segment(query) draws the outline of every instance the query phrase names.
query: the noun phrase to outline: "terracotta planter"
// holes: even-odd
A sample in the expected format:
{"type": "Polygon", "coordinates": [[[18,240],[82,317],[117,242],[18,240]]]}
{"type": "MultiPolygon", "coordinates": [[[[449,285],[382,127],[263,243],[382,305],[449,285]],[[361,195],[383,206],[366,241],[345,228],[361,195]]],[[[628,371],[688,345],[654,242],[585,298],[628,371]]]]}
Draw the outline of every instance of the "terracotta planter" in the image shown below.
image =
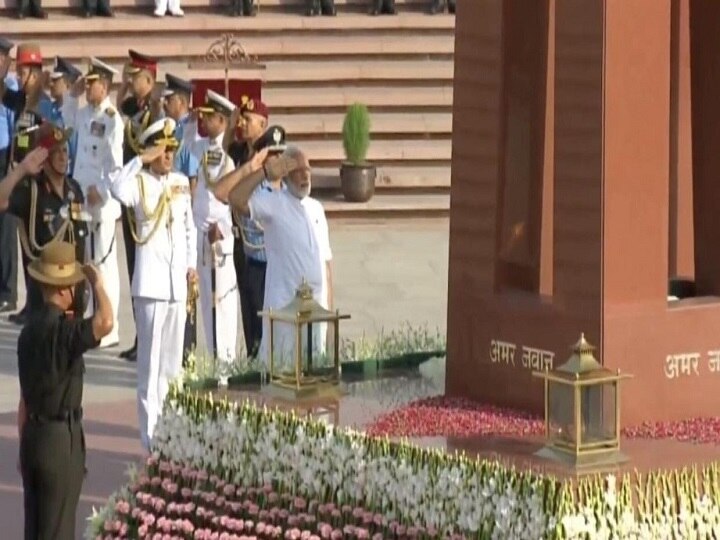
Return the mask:
{"type": "Polygon", "coordinates": [[[375,166],[369,164],[365,165],[353,165],[349,163],[343,163],[340,170],[341,186],[343,195],[346,201],[351,202],[366,202],[371,199],[374,194],[377,171],[375,166]]]}

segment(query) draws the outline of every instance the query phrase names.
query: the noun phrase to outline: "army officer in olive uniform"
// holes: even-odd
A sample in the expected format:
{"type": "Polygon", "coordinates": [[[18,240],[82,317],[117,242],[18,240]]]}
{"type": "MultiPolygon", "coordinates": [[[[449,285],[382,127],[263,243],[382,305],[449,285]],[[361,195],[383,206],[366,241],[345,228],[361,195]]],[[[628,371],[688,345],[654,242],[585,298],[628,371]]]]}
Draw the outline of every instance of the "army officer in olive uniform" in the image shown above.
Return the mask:
{"type": "MultiPolygon", "coordinates": [[[[83,210],[83,193],[79,185],[66,174],[69,159],[67,143],[72,130],[63,130],[50,123],[44,123],[37,131],[34,150],[0,182],[0,210],[6,209],[20,220],[19,232],[24,253],[31,260],[35,260],[52,240],[66,240],[75,245],[77,259],[83,261],[89,216],[83,210]]],[[[28,305],[31,312],[42,307],[42,293],[32,277],[28,275],[28,305]]],[[[74,298],[76,309],[84,309],[87,295],[84,287],[79,287],[74,298]]]]}
{"type": "Polygon", "coordinates": [[[42,291],[44,302],[40,309],[31,313],[18,341],[18,366],[21,394],[18,410],[18,424],[20,443],[20,469],[23,479],[26,540],[75,540],[76,511],[85,471],[85,443],[81,424],[84,363],[82,353],[99,345],[100,340],[112,330],[113,318],[111,305],[98,271],[92,266],[83,267],[76,261],[75,246],[66,242],[52,242],[42,252],[39,259],[31,262],[28,271],[42,291]],[[82,319],[68,313],[74,301],[74,287],[86,279],[91,283],[98,308],[92,318],[82,319]]]}

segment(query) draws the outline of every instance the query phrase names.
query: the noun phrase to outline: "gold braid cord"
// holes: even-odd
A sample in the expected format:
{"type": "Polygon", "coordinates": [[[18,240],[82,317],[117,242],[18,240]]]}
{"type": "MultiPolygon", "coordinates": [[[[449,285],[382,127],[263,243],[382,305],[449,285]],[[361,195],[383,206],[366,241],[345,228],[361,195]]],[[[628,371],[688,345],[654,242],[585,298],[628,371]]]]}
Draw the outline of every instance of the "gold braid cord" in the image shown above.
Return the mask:
{"type": "Polygon", "coordinates": [[[166,192],[161,195],[155,209],[151,210],[147,207],[145,199],[145,187],[142,175],[138,173],[137,178],[139,189],[142,208],[145,215],[145,222],[155,221],[151,230],[145,238],[140,238],[137,229],[137,221],[133,212],[129,211],[128,216],[132,237],[137,245],[144,245],[148,243],[158,230],[167,215],[171,220],[170,207],[171,196],[166,192]]]}
{"type": "Polygon", "coordinates": [[[50,243],[62,240],[67,236],[70,243],[75,244],[74,228],[71,225],[70,211],[67,217],[50,241],[42,246],[37,243],[36,236],[37,196],[37,182],[34,178],[30,182],[30,202],[29,225],[29,232],[25,229],[25,224],[21,221],[18,230],[21,246],[27,257],[31,260],[35,260],[39,257],[33,254],[34,252],[41,253],[50,243]]]}
{"type": "Polygon", "coordinates": [[[134,132],[132,125],[132,118],[127,119],[125,127],[125,138],[131,148],[135,154],[141,154],[142,149],[138,141],[143,132],[147,129],[151,117],[150,111],[146,111],[141,122],[137,135],[134,132]]]}
{"type": "Polygon", "coordinates": [[[202,165],[202,170],[204,177],[206,185],[209,187],[215,186],[218,182],[222,176],[224,176],[227,172],[228,166],[227,155],[223,153],[223,157],[219,167],[219,173],[212,178],[211,177],[208,170],[208,155],[207,151],[203,154],[202,165]]]}

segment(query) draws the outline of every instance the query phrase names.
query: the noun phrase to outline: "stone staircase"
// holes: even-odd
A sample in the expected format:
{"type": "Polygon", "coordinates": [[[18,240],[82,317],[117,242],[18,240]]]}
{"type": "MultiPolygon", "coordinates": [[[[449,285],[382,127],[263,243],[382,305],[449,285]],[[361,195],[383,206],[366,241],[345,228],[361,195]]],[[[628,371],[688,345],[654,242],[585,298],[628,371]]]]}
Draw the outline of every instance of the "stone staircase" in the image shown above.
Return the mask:
{"type": "MultiPolygon", "coordinates": [[[[121,69],[129,47],[161,58],[159,81],[167,71],[185,77],[223,78],[218,66],[197,67],[211,43],[225,33],[233,33],[248,53],[265,65],[263,98],[271,108],[271,122],[285,126],[290,138],[308,152],[315,169],[315,185],[330,212],[340,215],[371,213],[381,215],[446,214],[449,208],[454,30],[454,17],[424,15],[425,0],[398,0],[399,16],[372,17],[364,14],[368,0],[335,0],[340,12],[337,17],[302,17],[303,0],[261,0],[258,17],[232,19],[219,14],[224,7],[214,0],[183,0],[186,17],[157,19],[150,15],[152,0],[111,0],[118,16],[113,19],[80,19],[73,12],[80,0],[42,0],[50,15],[49,21],[4,19],[2,34],[16,41],[31,40],[39,42],[50,62],[55,53],[83,64],[88,56],[97,56],[121,69]],[[338,167],[344,158],[340,134],[345,107],[358,100],[371,108],[373,137],[368,158],[378,166],[378,191],[370,203],[362,205],[344,203],[339,193],[338,167]]],[[[15,0],[0,0],[0,9],[13,10],[15,0]]]]}

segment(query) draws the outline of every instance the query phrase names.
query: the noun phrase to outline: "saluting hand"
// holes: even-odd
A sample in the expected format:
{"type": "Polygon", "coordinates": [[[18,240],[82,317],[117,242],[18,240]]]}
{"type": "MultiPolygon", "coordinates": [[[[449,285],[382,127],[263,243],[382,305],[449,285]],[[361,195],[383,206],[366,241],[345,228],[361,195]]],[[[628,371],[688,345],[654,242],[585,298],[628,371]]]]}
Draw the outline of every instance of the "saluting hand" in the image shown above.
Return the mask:
{"type": "Polygon", "coordinates": [[[39,174],[48,156],[48,150],[42,147],[37,147],[27,154],[19,165],[24,175],[29,176],[27,175],[33,176],[39,174]]]}
{"type": "Polygon", "coordinates": [[[253,155],[251,159],[251,163],[252,171],[257,171],[261,170],[268,156],[268,148],[264,148],[253,155]]]}
{"type": "Polygon", "coordinates": [[[297,168],[298,164],[297,160],[286,156],[269,157],[264,166],[266,174],[269,180],[274,181],[283,178],[289,174],[289,173],[297,168]]]}
{"type": "Polygon", "coordinates": [[[165,145],[156,145],[148,147],[144,150],[141,156],[142,162],[145,164],[149,164],[164,154],[165,150],[165,145]]]}
{"type": "Polygon", "coordinates": [[[82,96],[85,91],[87,82],[84,76],[78,78],[76,82],[72,86],[70,92],[71,96],[75,98],[82,96]]]}
{"type": "Polygon", "coordinates": [[[99,270],[92,264],[85,264],[82,269],[87,279],[90,284],[94,289],[103,284],[102,276],[99,270]]]}

